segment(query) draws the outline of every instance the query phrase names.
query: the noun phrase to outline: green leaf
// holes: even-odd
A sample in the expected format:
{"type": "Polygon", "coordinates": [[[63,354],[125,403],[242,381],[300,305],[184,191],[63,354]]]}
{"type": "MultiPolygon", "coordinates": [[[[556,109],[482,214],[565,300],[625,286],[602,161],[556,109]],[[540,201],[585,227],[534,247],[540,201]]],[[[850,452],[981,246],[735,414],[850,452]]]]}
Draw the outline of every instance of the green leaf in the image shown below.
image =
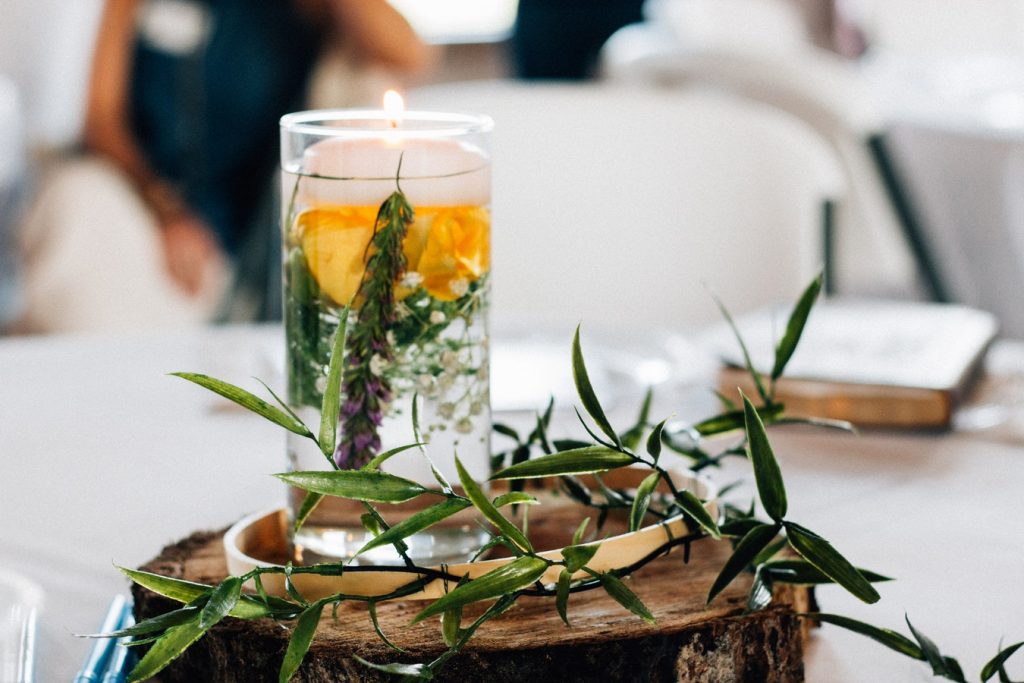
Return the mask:
{"type": "Polygon", "coordinates": [[[543,575],[549,565],[545,560],[534,556],[523,556],[464,584],[458,586],[420,612],[413,620],[413,624],[448,610],[475,602],[507,595],[531,585],[543,575]]]}
{"type": "Polygon", "coordinates": [[[539,504],[538,499],[533,496],[520,491],[513,491],[497,496],[492,502],[497,509],[510,504],[516,505],[521,504],[530,505],[539,504]]]}
{"type": "Polygon", "coordinates": [[[572,545],[564,547],[561,551],[562,556],[566,562],[566,568],[570,574],[574,573],[586,565],[594,556],[600,547],[596,544],[594,545],[572,545]]]}
{"type": "Polygon", "coordinates": [[[195,619],[201,610],[201,605],[192,605],[161,614],[128,627],[107,633],[88,634],[80,637],[91,638],[119,638],[140,636],[164,631],[172,626],[176,626],[195,619]]]}
{"type": "Polygon", "coordinates": [[[591,384],[585,364],[580,343],[580,326],[576,330],[572,344],[572,366],[574,380],[579,397],[585,409],[603,433],[617,446],[623,446],[618,435],[610,424],[598,400],[591,384]]]}
{"type": "Polygon", "coordinates": [[[725,411],[733,412],[740,411],[739,406],[730,398],[721,392],[716,390],[714,393],[725,411]]]}
{"type": "Polygon", "coordinates": [[[550,419],[553,406],[553,398],[549,403],[547,411],[544,416],[536,414],[536,426],[529,436],[528,442],[532,443],[536,440],[539,444],[543,452],[549,454],[553,452],[554,450],[548,438],[547,429],[550,419]]]}
{"type": "Polygon", "coordinates": [[[653,459],[656,464],[659,460],[662,449],[662,436],[667,419],[657,424],[653,429],[649,435],[646,444],[646,451],[653,459]]]}
{"type": "Polygon", "coordinates": [[[585,517],[579,525],[574,533],[572,540],[572,545],[578,545],[582,539],[590,519],[589,517],[585,517]]]}
{"type": "Polygon", "coordinates": [[[339,416],[341,385],[344,354],[349,307],[345,306],[340,313],[340,322],[337,329],[329,363],[328,373],[322,401],[319,440],[320,447],[325,456],[332,457],[335,449],[339,416]]]}
{"type": "Polygon", "coordinates": [[[569,475],[558,477],[566,494],[574,500],[584,505],[590,505],[592,501],[592,495],[589,489],[576,477],[569,475]]]}
{"type": "Polygon", "coordinates": [[[1008,659],[1018,650],[1024,646],[1024,641],[1005,647],[994,657],[985,664],[981,672],[981,679],[983,683],[998,673],[1008,659]]]}
{"type": "Polygon", "coordinates": [[[556,451],[568,451],[591,446],[591,443],[574,439],[555,439],[551,441],[556,451]]]}
{"type": "MultiPolygon", "coordinates": [[[[908,617],[904,616],[909,629],[920,647],[926,661],[930,664],[933,674],[938,675],[947,675],[953,672],[949,668],[946,660],[940,652],[935,643],[922,633],[917,630],[910,621],[908,617]]],[[[960,666],[956,663],[956,670],[960,666]]],[[[962,682],[962,671],[960,678],[962,682]]]]}
{"type": "MultiPolygon", "coordinates": [[[[372,533],[378,534],[388,530],[390,527],[375,508],[370,503],[364,502],[363,505],[368,512],[361,516],[364,527],[370,530],[371,526],[376,527],[372,533]]],[[[408,557],[408,545],[399,539],[392,544],[399,555],[405,560],[406,564],[411,564],[411,560],[408,557]]]]}
{"type": "Polygon", "coordinates": [[[619,447],[612,443],[600,437],[589,425],[582,415],[577,407],[573,405],[573,409],[582,427],[595,443],[612,449],[619,450],[619,447]]]}
{"type": "Polygon", "coordinates": [[[661,478],[661,474],[656,471],[648,475],[637,488],[630,513],[630,519],[629,526],[631,532],[641,528],[643,521],[649,507],[653,493],[661,478]]]}
{"type": "Polygon", "coordinates": [[[367,604],[372,626],[379,639],[386,645],[397,652],[405,654],[407,651],[393,643],[384,633],[380,626],[376,610],[376,601],[370,600],[367,604]]]}
{"type": "Polygon", "coordinates": [[[243,389],[223,381],[198,373],[177,372],[171,374],[194,383],[220,395],[280,426],[299,435],[312,438],[313,434],[305,425],[288,414],[260,398],[243,389]]]}
{"type": "Polygon", "coordinates": [[[747,397],[740,392],[744,404],[745,426],[747,437],[747,453],[753,468],[759,497],[767,514],[776,521],[781,521],[787,512],[787,497],[780,469],[766,434],[764,426],[753,405],[747,397]]]}
{"type": "Polygon", "coordinates": [[[208,630],[230,613],[240,598],[242,583],[238,577],[228,577],[211,593],[209,599],[200,614],[199,626],[204,630],[208,630]]]}
{"type": "Polygon", "coordinates": [[[626,466],[636,462],[634,456],[603,446],[590,446],[582,448],[559,452],[538,457],[506,468],[493,475],[490,479],[512,479],[535,478],[550,476],[592,473],[626,466]]]}
{"type": "Polygon", "coordinates": [[[441,615],[442,637],[444,642],[450,648],[454,646],[458,638],[461,625],[462,613],[462,606],[444,611],[441,615]]]}
{"type": "Polygon", "coordinates": [[[872,625],[839,615],[824,613],[810,613],[797,615],[807,618],[835,625],[868,637],[896,652],[917,660],[926,660],[920,647],[912,641],[901,634],[892,630],[876,627],[872,625]]]}
{"type": "Polygon", "coordinates": [[[326,495],[362,501],[393,503],[404,502],[427,492],[426,488],[415,482],[386,473],[375,471],[348,470],[336,471],[306,471],[275,474],[274,476],[294,487],[326,495]]]}
{"type": "Polygon", "coordinates": [[[797,346],[812,308],[821,290],[823,277],[819,274],[802,293],[787,322],[786,330],[775,351],[775,357],[771,377],[773,381],[780,377],[797,346]]]}
{"type": "Polygon", "coordinates": [[[772,590],[772,581],[770,576],[759,567],[755,570],[755,576],[748,596],[747,607],[747,611],[752,612],[760,611],[768,606],[771,602],[773,597],[772,590]]]}
{"type": "Polygon", "coordinates": [[[567,608],[571,585],[571,576],[569,571],[563,569],[560,573],[556,587],[556,609],[560,617],[567,626],[570,626],[567,614],[567,608]]]}
{"type": "Polygon", "coordinates": [[[799,525],[791,522],[784,522],[791,547],[823,573],[863,602],[871,604],[878,601],[880,597],[876,590],[860,572],[832,547],[830,543],[818,535],[799,525]]]}
{"type": "Polygon", "coordinates": [[[777,525],[761,524],[748,532],[740,541],[730,557],[722,568],[709,591],[706,604],[710,604],[719,593],[726,588],[777,535],[781,527],[777,525]]]}
{"type": "Polygon", "coordinates": [[[522,549],[532,553],[532,546],[524,534],[513,524],[503,516],[491,502],[464,468],[456,455],[455,462],[460,482],[468,497],[485,518],[489,521],[507,538],[522,549]]]}
{"type": "Polygon", "coordinates": [[[714,539],[720,539],[721,533],[714,519],[705,507],[702,501],[690,491],[683,489],[676,498],[676,504],[692,519],[714,539]]]}
{"type": "Polygon", "coordinates": [[[944,676],[948,679],[952,680],[958,683],[966,683],[965,677],[961,666],[957,660],[953,657],[945,656],[943,658],[946,670],[944,676]]]}
{"type": "Polygon", "coordinates": [[[279,683],[287,683],[299,668],[309,648],[315,633],[318,627],[324,603],[317,602],[312,604],[303,611],[298,618],[289,640],[288,645],[279,673],[279,683]]]}
{"type": "Polygon", "coordinates": [[[627,430],[621,437],[621,441],[624,447],[633,450],[639,445],[644,430],[648,424],[653,395],[653,389],[649,387],[646,391],[637,420],[634,425],[627,430]]]}
{"type": "Polygon", "coordinates": [[[373,535],[376,536],[380,535],[384,530],[374,515],[370,513],[364,513],[360,515],[360,521],[364,529],[373,535]]]}
{"type": "MultiPolygon", "coordinates": [[[[724,413],[702,421],[692,427],[701,436],[706,437],[742,429],[745,427],[745,414],[743,410],[738,410],[724,413]]],[[[762,420],[774,421],[784,410],[784,404],[775,403],[769,406],[758,407],[757,411],[762,420]]]]}
{"type": "MultiPolygon", "coordinates": [[[[199,598],[210,594],[212,590],[210,586],[142,571],[118,567],[118,569],[136,583],[154,592],[182,603],[188,604],[199,598]]],[[[229,613],[230,616],[243,619],[252,619],[267,616],[268,612],[267,608],[249,596],[243,595],[229,613]]]]}
{"type": "Polygon", "coordinates": [[[299,510],[296,514],[293,529],[297,532],[323,499],[323,494],[312,492],[308,492],[304,498],[299,510]]]}
{"type": "Polygon", "coordinates": [[[129,683],[150,679],[162,670],[208,630],[199,625],[198,616],[193,620],[170,628],[154,642],[152,646],[134,668],[128,678],[129,683]]]}
{"type": "Polygon", "coordinates": [[[448,498],[443,501],[418,512],[399,522],[369,541],[357,552],[356,556],[375,548],[396,543],[428,528],[434,524],[467,508],[471,507],[471,502],[462,498],[448,498]]]}
{"type": "Polygon", "coordinates": [[[602,586],[608,595],[625,608],[640,617],[648,623],[654,624],[655,620],[653,616],[636,594],[629,589],[622,580],[612,574],[602,572],[599,576],[602,586]]]}
{"type": "Polygon", "coordinates": [[[722,523],[720,527],[720,533],[724,536],[737,537],[741,537],[745,535],[752,529],[763,523],[754,518],[738,518],[736,519],[730,519],[722,523]]]}
{"type": "Polygon", "coordinates": [[[518,432],[512,428],[502,423],[492,423],[492,429],[497,433],[512,439],[518,444],[520,442],[520,438],[518,432]]]}
{"type": "MultiPolygon", "coordinates": [[[[756,567],[768,562],[788,545],[788,538],[780,537],[765,548],[752,560],[752,565],[756,567]]],[[[813,569],[813,566],[806,564],[813,569]]],[[[827,582],[827,577],[825,577],[827,582]]]]}
{"type": "Polygon", "coordinates": [[[356,655],[352,655],[354,659],[364,666],[376,670],[389,674],[410,677],[421,680],[432,680],[432,673],[428,666],[421,663],[411,664],[395,663],[383,664],[383,665],[370,662],[356,655]]]}
{"type": "MultiPolygon", "coordinates": [[[[764,569],[770,573],[773,580],[783,583],[811,585],[834,583],[832,579],[824,574],[813,565],[805,560],[795,559],[787,559],[783,560],[773,560],[764,564],[764,569]]],[[[865,579],[872,583],[890,581],[894,579],[862,568],[856,568],[865,579]]]]}
{"type": "Polygon", "coordinates": [[[422,443],[413,443],[394,448],[379,454],[364,465],[361,469],[367,471],[378,470],[381,466],[385,462],[392,457],[408,450],[426,445],[422,443]]]}
{"type": "Polygon", "coordinates": [[[760,374],[753,365],[749,352],[743,339],[732,317],[724,305],[717,296],[713,296],[713,298],[723,316],[727,322],[741,350],[746,367],[753,380],[759,395],[765,404],[771,404],[772,400],[765,388],[760,374]]]}

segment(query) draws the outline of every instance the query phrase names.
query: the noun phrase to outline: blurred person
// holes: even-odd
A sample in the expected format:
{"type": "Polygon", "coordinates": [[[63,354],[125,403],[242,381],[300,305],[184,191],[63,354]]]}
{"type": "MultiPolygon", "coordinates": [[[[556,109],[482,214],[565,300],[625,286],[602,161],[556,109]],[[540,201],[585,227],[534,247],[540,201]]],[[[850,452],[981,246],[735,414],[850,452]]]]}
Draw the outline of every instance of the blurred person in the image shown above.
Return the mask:
{"type": "Polygon", "coordinates": [[[20,316],[23,309],[20,281],[20,266],[15,235],[15,218],[18,214],[23,193],[24,159],[22,120],[19,97],[13,81],[0,73],[0,335],[20,316]]]}
{"type": "MultiPolygon", "coordinates": [[[[278,120],[283,114],[303,108],[311,75],[325,48],[341,43],[357,61],[403,71],[422,69],[429,54],[407,22],[384,0],[107,0],[95,49],[83,136],[85,154],[62,164],[45,182],[21,229],[26,313],[19,327],[26,332],[171,326],[209,321],[218,311],[230,287],[235,295],[259,298],[278,289],[267,272],[279,257],[272,246],[278,232],[272,198],[278,158],[278,120]]],[[[263,318],[274,310],[263,305],[263,318]]]]}
{"type": "Polygon", "coordinates": [[[600,49],[612,34],[623,26],[643,21],[642,8],[644,0],[520,0],[511,41],[516,76],[526,79],[565,79],[578,80],[592,77],[596,68],[600,49]]]}

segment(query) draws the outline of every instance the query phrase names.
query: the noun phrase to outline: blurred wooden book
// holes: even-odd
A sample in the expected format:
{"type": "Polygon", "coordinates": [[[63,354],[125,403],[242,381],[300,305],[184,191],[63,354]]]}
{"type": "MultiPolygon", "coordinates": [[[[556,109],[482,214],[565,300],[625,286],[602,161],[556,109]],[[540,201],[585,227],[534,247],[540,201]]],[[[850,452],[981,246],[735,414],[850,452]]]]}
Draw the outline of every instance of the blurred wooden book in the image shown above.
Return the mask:
{"type": "MultiPolygon", "coordinates": [[[[999,329],[996,318],[989,313],[961,306],[922,303],[832,300],[818,303],[812,313],[800,343],[775,391],[789,415],[823,417],[846,420],[861,426],[948,428],[955,407],[972,385],[985,351],[999,329]]],[[[786,308],[774,308],[739,317],[736,322],[748,346],[754,366],[763,371],[772,367],[775,342],[783,334],[789,313],[786,308]]],[[[727,396],[735,398],[737,386],[750,396],[756,395],[755,385],[745,369],[740,349],[730,331],[723,325],[707,338],[712,348],[725,364],[719,375],[719,389],[727,396]]]]}

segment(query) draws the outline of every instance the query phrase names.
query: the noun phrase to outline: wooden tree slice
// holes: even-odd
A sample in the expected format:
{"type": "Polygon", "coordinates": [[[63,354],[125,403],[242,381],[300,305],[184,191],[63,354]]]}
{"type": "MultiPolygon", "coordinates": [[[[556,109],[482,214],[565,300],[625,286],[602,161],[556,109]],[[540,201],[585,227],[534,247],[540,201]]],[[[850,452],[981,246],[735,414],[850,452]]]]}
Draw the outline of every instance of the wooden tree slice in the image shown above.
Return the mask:
{"type": "MultiPolygon", "coordinates": [[[[810,588],[778,588],[771,608],[752,615],[743,614],[750,577],[741,576],[719,596],[710,608],[705,608],[706,593],[731,550],[727,542],[700,541],[692,545],[687,568],[682,569],[684,553],[679,550],[640,569],[627,583],[652,610],[658,624],[647,625],[597,589],[573,594],[569,602],[570,627],[566,627],[555,612],[553,599],[523,597],[511,611],[484,625],[463,652],[452,660],[435,680],[458,682],[485,680],[489,683],[563,681],[715,681],[790,682],[803,680],[804,623],[793,612],[810,610],[814,597],[810,588]]],[[[293,682],[386,681],[388,676],[362,666],[351,657],[357,655],[372,662],[428,661],[445,651],[436,617],[414,626],[408,624],[425,603],[396,601],[378,605],[379,625],[392,641],[409,652],[405,656],[390,649],[375,636],[364,604],[342,604],[335,619],[327,609],[307,657],[293,682]]],[[[204,681],[276,681],[290,632],[272,620],[244,621],[229,618],[223,621],[159,676],[165,683],[204,681]]],[[[227,575],[221,533],[201,532],[167,548],[143,570],[205,583],[216,583],[227,575]]],[[[134,586],[136,618],[145,619],[177,607],[172,601],[134,586]]],[[[463,624],[482,612],[482,607],[466,608],[463,624]]],[[[531,537],[545,525],[531,523],[531,537]]]]}

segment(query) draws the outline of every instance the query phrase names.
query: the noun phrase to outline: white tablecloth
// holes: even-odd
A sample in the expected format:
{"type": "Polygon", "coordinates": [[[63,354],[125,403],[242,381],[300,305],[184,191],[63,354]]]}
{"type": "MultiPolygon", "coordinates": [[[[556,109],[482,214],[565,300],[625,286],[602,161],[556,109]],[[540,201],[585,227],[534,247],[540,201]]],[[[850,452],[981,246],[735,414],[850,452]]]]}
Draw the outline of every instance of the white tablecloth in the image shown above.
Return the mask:
{"type": "MultiPolygon", "coordinates": [[[[282,488],[268,475],[284,468],[282,431],[242,412],[221,409],[215,397],[165,373],[178,370],[202,371],[254,387],[249,375],[270,376],[276,365],[278,332],[271,328],[229,328],[149,337],[98,337],[0,340],[0,567],[25,573],[43,586],[48,601],[42,617],[39,650],[39,681],[70,680],[89,645],[71,634],[94,631],[112,594],[128,587],[112,564],[139,565],[191,530],[223,527],[245,513],[282,500],[282,488]]],[[[832,586],[819,590],[822,610],[842,613],[901,630],[904,611],[972,674],[995,652],[999,639],[1024,640],[1024,534],[1020,533],[1024,504],[1024,451],[1019,444],[962,435],[867,434],[857,437],[802,430],[777,431],[774,441],[789,488],[791,517],[821,533],[858,564],[899,578],[881,587],[882,602],[865,607],[832,586]]],[[[925,668],[856,635],[828,626],[817,633],[807,658],[807,680],[837,682],[930,680],[925,668]]],[[[722,483],[747,473],[738,461],[721,478],[722,483]]]]}

